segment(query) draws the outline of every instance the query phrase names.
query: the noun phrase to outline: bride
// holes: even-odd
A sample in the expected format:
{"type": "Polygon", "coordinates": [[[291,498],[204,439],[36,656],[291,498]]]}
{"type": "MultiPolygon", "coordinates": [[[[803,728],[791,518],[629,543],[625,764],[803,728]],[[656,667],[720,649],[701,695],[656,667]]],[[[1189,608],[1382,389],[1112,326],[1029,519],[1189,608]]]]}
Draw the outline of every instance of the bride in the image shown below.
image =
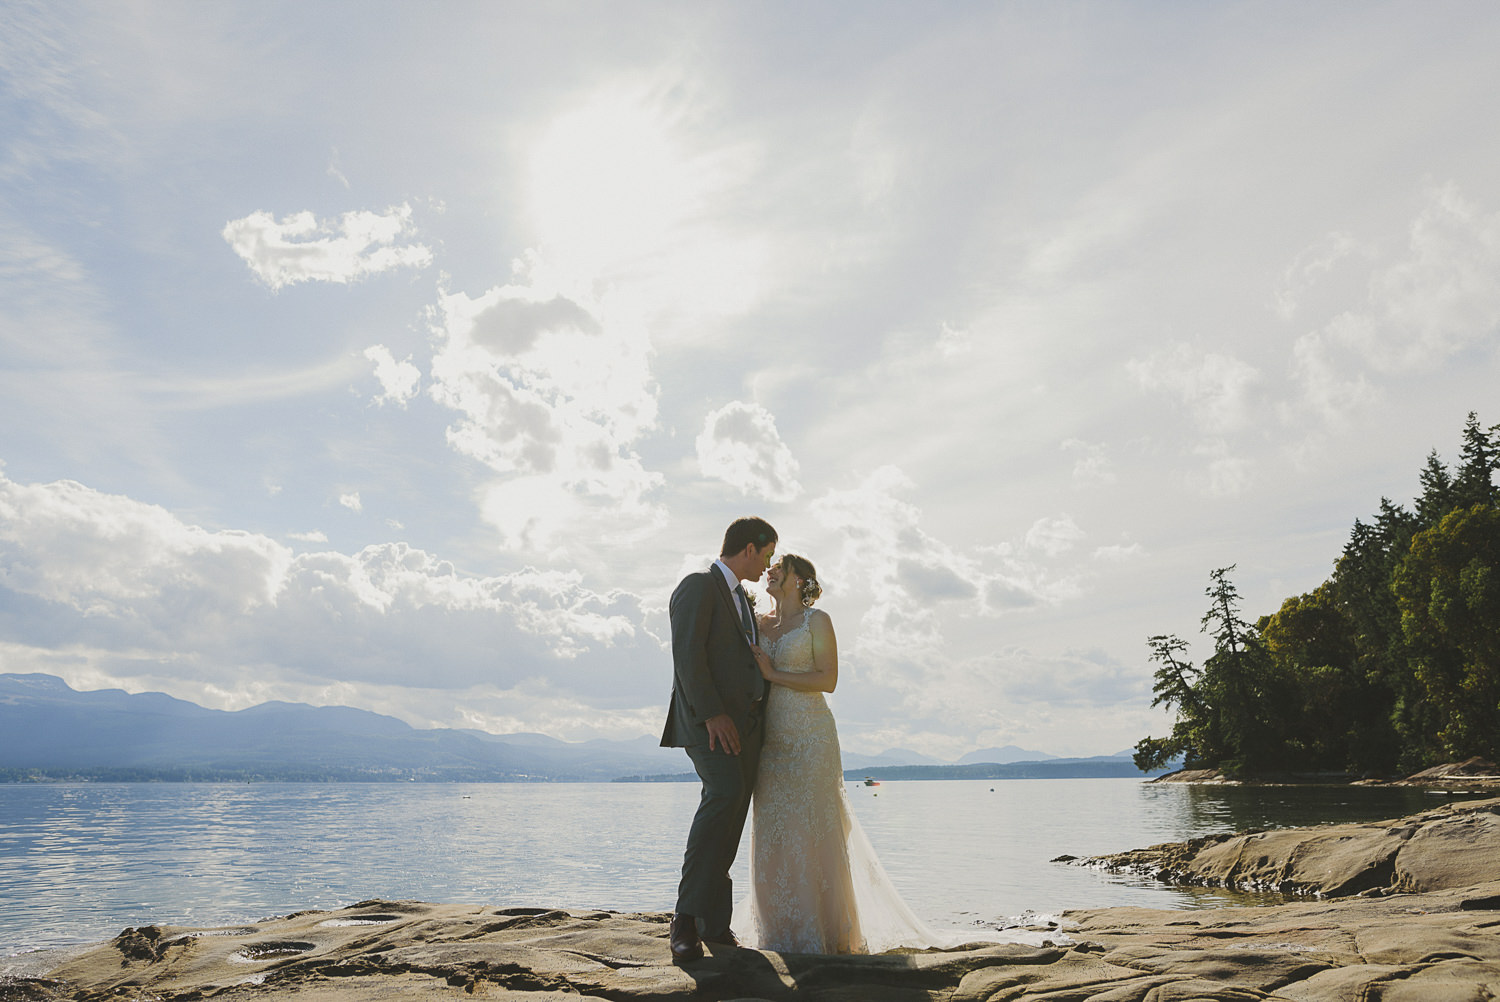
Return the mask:
{"type": "Polygon", "coordinates": [[[749,899],[741,903],[734,921],[748,945],[761,949],[801,953],[875,953],[898,946],[934,946],[940,940],[920,922],[898,895],[854,817],[845,791],[838,736],[824,694],[834,691],[838,674],[837,644],[829,615],[811,607],[821,593],[812,562],[788,553],[768,571],[767,583],[774,610],[759,620],[761,646],[755,651],[763,676],[772,683],[765,707],[765,738],[753,800],[749,899]]]}

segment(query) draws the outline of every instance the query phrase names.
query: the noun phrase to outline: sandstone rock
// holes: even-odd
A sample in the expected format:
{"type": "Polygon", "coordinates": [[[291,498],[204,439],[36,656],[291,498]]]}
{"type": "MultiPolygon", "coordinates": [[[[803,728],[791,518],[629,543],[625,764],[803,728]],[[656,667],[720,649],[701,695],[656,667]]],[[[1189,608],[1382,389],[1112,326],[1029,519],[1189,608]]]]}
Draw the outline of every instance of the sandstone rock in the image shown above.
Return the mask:
{"type": "Polygon", "coordinates": [[[1407,977],[1411,972],[1405,967],[1366,964],[1353,966],[1333,968],[1319,972],[1304,981],[1284,986],[1277,991],[1278,996],[1293,1002],[1341,1002],[1345,1000],[1375,998],[1375,985],[1407,977]]]}
{"type": "Polygon", "coordinates": [[[1082,865],[1149,875],[1163,882],[1335,897],[1378,891],[1435,891],[1500,879],[1500,798],[1452,804],[1408,818],[1369,824],[1342,824],[1214,837],[1152,847],[1080,861],[1082,865]]]}
{"type": "Polygon", "coordinates": [[[43,978],[0,986],[0,998],[39,1002],[140,1002],[214,998],[226,1002],[374,1002],[471,998],[537,1002],[588,1000],[798,1002],[1168,1002],[1278,999],[1299,1002],[1363,999],[1477,999],[1500,993],[1500,943],[1493,913],[1460,907],[1464,901],[1500,895],[1500,882],[1450,891],[1189,912],[1128,908],[1068,913],[1064,921],[1078,945],[1071,949],[995,943],[941,951],[899,951],[871,957],[826,957],[716,948],[703,961],[678,968],[669,963],[666,915],[542,910],[515,911],[410,902],[369,902],[335,912],[309,912],[231,929],[195,930],[156,926],[154,933],[125,936],[66,962],[43,978]]]}
{"type": "Polygon", "coordinates": [[[1413,971],[1405,979],[1384,981],[1378,984],[1368,997],[1374,1002],[1490,1002],[1496,997],[1495,990],[1500,987],[1500,965],[1466,960],[1444,962],[1413,971]]]}
{"type": "Polygon", "coordinates": [[[1456,809],[1452,815],[1435,818],[1418,829],[1404,845],[1395,861],[1394,886],[1400,890],[1423,891],[1470,885],[1500,877],[1500,801],[1486,801],[1484,806],[1475,806],[1471,809],[1456,809]]]}
{"type": "Polygon", "coordinates": [[[1492,778],[1500,778],[1500,770],[1491,762],[1479,757],[1473,757],[1463,762],[1442,764],[1422,771],[1408,777],[1408,782],[1415,782],[1475,777],[1492,778]]]}

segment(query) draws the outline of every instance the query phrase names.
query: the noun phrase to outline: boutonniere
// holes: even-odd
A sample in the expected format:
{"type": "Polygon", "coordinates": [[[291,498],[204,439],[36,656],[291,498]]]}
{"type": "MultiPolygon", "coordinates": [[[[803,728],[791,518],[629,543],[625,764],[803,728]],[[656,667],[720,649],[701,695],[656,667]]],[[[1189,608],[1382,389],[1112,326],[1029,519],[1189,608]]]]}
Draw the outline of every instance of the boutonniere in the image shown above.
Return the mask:
{"type": "Polygon", "coordinates": [[[749,589],[745,589],[745,595],[749,604],[752,615],[756,610],[756,592],[749,589]]]}

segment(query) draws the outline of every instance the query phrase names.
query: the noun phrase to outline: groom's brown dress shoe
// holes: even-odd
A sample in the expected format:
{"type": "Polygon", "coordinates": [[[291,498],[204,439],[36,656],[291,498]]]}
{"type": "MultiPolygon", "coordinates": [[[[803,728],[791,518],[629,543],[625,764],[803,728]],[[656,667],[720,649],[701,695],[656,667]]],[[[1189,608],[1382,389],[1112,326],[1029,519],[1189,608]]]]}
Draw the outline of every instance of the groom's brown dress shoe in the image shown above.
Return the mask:
{"type": "Polygon", "coordinates": [[[670,946],[673,964],[683,964],[701,959],[705,953],[697,930],[696,919],[690,915],[679,913],[674,915],[670,927],[670,946]]]}
{"type": "Polygon", "coordinates": [[[706,935],[703,939],[708,943],[716,945],[724,945],[733,948],[738,948],[740,945],[737,938],[731,929],[727,928],[716,934],[706,935]]]}

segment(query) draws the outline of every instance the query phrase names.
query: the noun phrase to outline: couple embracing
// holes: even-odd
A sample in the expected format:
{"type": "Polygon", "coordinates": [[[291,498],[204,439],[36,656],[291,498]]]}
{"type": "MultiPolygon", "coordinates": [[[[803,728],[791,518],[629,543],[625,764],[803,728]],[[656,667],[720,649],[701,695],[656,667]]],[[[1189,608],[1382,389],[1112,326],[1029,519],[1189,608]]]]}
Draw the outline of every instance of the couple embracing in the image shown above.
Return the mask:
{"type": "Polygon", "coordinates": [[[687,575],[672,594],[669,606],[674,674],[671,705],[661,745],[685,748],[702,782],[701,799],[689,832],[669,943],[675,964],[701,959],[704,943],[801,953],[866,953],[901,945],[931,945],[932,935],[900,900],[855,821],[845,792],[837,730],[823,696],[837,684],[837,647],[830,617],[812,607],[821,591],[812,562],[790,553],[775,561],[777,533],[766,521],[754,517],[737,519],[726,531],[720,557],[707,570],[687,575]],[[751,890],[737,911],[730,874],[753,797],[751,890]],[[742,583],[765,578],[774,609],[758,618],[742,583]]]}

